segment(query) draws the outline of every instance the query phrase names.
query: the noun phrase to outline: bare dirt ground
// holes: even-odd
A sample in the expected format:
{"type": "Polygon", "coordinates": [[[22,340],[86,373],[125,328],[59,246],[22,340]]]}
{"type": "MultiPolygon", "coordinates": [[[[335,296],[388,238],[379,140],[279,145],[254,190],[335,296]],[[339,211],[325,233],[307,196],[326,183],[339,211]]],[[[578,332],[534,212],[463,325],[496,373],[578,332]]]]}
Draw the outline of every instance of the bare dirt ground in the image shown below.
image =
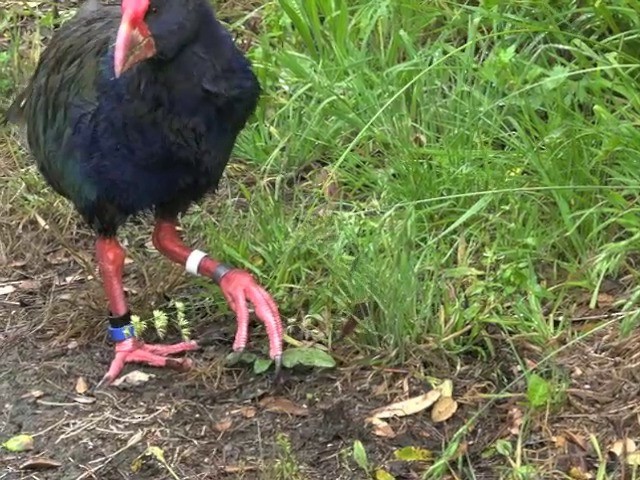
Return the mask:
{"type": "MultiPolygon", "coordinates": [[[[623,465],[605,451],[612,440],[638,437],[640,338],[636,335],[621,340],[613,329],[605,329],[559,353],[553,369],[568,380],[561,408],[531,416],[523,406],[525,382],[515,383],[504,397],[495,396],[520,373],[517,362],[507,349],[488,364],[472,358],[451,359],[431,349],[400,369],[370,367],[345,344],[334,353],[340,361],[338,370],[290,372],[283,386],[272,386],[269,376],[254,376],[248,368],[228,368],[222,364],[231,347],[234,319],[213,319],[205,310],[193,322],[195,339],[208,339],[208,346],[189,355],[197,362],[193,372],[183,373],[128,365],[127,371],[138,369],[157,375],[144,385],[128,388],[110,388],[87,395],[94,403],[80,402],[74,387],[79,376],[93,386],[111,361],[111,347],[106,337],[103,298],[99,283],[76,256],[91,261],[92,237],[69,217],[63,232],[74,255],[60,245],[47,220],[30,217],[18,222],[10,205],[2,219],[0,282],[4,289],[0,299],[0,342],[2,365],[0,372],[1,440],[20,433],[31,433],[35,439],[34,449],[23,453],[0,452],[0,479],[238,478],[347,479],[369,478],[355,465],[351,451],[355,439],[363,442],[372,466],[383,466],[398,479],[416,479],[427,464],[395,460],[393,452],[404,445],[425,448],[438,455],[466,421],[472,423],[459,448],[458,458],[450,463],[451,478],[464,478],[470,464],[477,478],[500,478],[511,464],[505,456],[486,454],[499,439],[521,439],[519,459],[548,473],[535,478],[559,478],[573,468],[586,473],[601,467],[623,479],[623,465]],[[364,420],[373,408],[428,391],[425,375],[452,379],[459,408],[451,420],[435,425],[426,413],[390,421],[395,438],[376,437],[364,420]],[[60,465],[46,470],[21,469],[26,460],[47,457],[60,465]],[[145,453],[149,446],[161,448],[169,468],[145,453]]],[[[199,290],[181,271],[143,250],[128,267],[126,280],[133,308],[167,303],[167,296],[187,299],[199,290]]],[[[538,362],[541,353],[523,343],[518,353],[529,362],[538,362]]],[[[143,227],[135,227],[129,235],[130,247],[144,246],[143,227]]],[[[266,341],[259,328],[253,341],[266,341]]]]}
{"type": "MultiPolygon", "coordinates": [[[[151,445],[161,447],[178,478],[270,478],[269,469],[299,469],[299,474],[284,478],[366,478],[343,452],[351,447],[355,439],[361,439],[375,459],[383,459],[394,447],[417,445],[438,449],[462,421],[464,414],[451,424],[435,427],[425,417],[394,425],[399,434],[393,441],[377,441],[364,424],[366,412],[404,394],[423,393],[426,384],[413,380],[410,369],[392,370],[350,367],[328,372],[289,372],[282,387],[273,386],[268,376],[254,377],[249,370],[221,367],[233,336],[233,318],[214,322],[204,317],[195,322],[195,338],[207,338],[210,344],[191,356],[198,363],[195,371],[186,374],[129,365],[127,371],[139,369],[158,375],[144,385],[127,389],[110,388],[95,392],[93,404],[78,402],[74,386],[79,376],[94,386],[108,366],[112,351],[106,336],[101,287],[95,279],[86,280],[85,268],[58,246],[48,243],[53,235],[33,219],[19,225],[3,224],[4,263],[0,271],[0,284],[16,288],[0,298],[0,341],[3,367],[0,376],[0,401],[3,406],[0,427],[4,438],[27,431],[35,436],[35,449],[23,454],[0,453],[0,478],[172,478],[167,469],[152,459],[143,462],[134,476],[131,465],[151,445]],[[45,457],[61,463],[60,467],[40,473],[19,470],[20,465],[32,457],[45,457]],[[267,403],[276,396],[296,404],[287,413],[275,411],[267,403]],[[291,456],[275,437],[286,433],[291,446],[291,456]]],[[[130,265],[126,279],[134,306],[146,301],[164,302],[154,278],[180,278],[183,273],[150,254],[145,263],[130,265]],[[139,285],[144,269],[154,286],[139,285]]],[[[76,250],[90,252],[92,243],[89,233],[75,228],[68,237],[76,250]]],[[[195,288],[185,281],[170,293],[185,298],[195,288]]],[[[395,465],[399,478],[414,478],[410,466],[395,465]]],[[[265,341],[264,335],[256,335],[255,341],[265,341]]],[[[449,368],[443,364],[439,368],[442,373],[449,368]]]]}

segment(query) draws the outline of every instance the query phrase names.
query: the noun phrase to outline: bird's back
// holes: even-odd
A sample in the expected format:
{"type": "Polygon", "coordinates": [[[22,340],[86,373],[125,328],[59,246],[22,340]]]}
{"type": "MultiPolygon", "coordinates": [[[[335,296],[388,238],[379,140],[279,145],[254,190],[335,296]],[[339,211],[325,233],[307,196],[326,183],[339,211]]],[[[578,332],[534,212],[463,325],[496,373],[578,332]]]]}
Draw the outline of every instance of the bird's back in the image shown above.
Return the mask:
{"type": "Polygon", "coordinates": [[[70,143],[73,135],[74,125],[73,119],[92,115],[98,103],[96,85],[104,67],[101,61],[114,39],[114,33],[119,21],[119,8],[115,6],[102,6],[95,0],[88,0],[74,17],[66,22],[56,31],[42,55],[28,85],[16,98],[6,113],[6,119],[13,123],[22,124],[26,127],[27,139],[31,152],[41,172],[53,188],[62,195],[73,200],[79,196],[93,195],[88,184],[83,184],[77,170],[78,163],[70,143]]]}

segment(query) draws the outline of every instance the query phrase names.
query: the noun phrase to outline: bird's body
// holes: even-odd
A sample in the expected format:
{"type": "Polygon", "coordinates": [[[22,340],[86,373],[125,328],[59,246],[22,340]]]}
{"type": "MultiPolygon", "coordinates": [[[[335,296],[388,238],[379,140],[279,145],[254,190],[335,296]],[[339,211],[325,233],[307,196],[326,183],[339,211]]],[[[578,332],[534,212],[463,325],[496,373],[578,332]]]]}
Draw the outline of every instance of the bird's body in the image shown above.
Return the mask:
{"type": "Polygon", "coordinates": [[[129,308],[122,282],[125,254],[116,237],[118,229],[130,216],[146,210],[155,211],[156,222],[152,240],[158,251],[190,272],[210,277],[219,284],[239,323],[233,350],[242,350],[247,344],[249,316],[247,302],[254,303],[256,315],[265,323],[270,341],[270,354],[278,366],[282,350],[282,328],[277,307],[270,295],[245,271],[231,268],[183,244],[176,227],[178,215],[217,187],[238,136],[256,107],[261,89],[249,63],[217,20],[207,0],[122,0],[122,8],[101,6],[96,0],[89,0],[76,16],[58,29],[45,50],[27,88],[18,96],[6,115],[9,120],[26,124],[28,144],[39,169],[52,188],[71,202],[97,235],[96,254],[109,307],[110,334],[116,345],[116,356],[104,380],[112,381],[127,362],[141,362],[156,366],[189,367],[189,360],[170,358],[166,355],[198,348],[194,341],[168,346],[144,344],[133,336],[129,308]]]}
{"type": "Polygon", "coordinates": [[[191,204],[216,187],[226,166],[237,136],[256,107],[260,88],[248,62],[212,15],[203,22],[194,41],[175,56],[170,63],[152,61],[139,64],[131,71],[116,80],[113,70],[113,46],[120,17],[117,7],[99,7],[81,13],[58,31],[45,52],[26,92],[23,108],[30,148],[41,172],[56,191],[72,201],[85,220],[100,234],[115,234],[118,227],[131,215],[153,208],[170,215],[182,212],[191,204]]]}

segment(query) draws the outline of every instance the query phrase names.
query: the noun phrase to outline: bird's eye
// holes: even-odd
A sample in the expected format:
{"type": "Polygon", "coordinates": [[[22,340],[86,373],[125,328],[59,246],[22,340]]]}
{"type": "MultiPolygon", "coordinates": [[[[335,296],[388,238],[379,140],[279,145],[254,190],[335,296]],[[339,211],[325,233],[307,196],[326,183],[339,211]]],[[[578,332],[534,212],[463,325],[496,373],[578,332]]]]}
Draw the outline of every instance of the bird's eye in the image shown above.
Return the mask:
{"type": "Polygon", "coordinates": [[[156,14],[158,10],[157,7],[151,7],[150,12],[152,14],[156,14]]]}

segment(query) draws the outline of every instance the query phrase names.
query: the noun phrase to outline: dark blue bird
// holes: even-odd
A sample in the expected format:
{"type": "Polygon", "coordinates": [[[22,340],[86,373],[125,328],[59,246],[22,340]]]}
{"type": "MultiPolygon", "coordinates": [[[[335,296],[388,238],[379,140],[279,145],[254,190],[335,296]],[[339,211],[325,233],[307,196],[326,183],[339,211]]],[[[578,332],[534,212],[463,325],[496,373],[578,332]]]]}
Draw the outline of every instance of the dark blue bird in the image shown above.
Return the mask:
{"type": "Polygon", "coordinates": [[[120,373],[125,363],[134,362],[185,369],[192,364],[187,358],[173,358],[166,355],[199,348],[194,341],[171,345],[149,345],[135,339],[122,281],[125,253],[117,239],[118,228],[130,217],[144,211],[153,211],[156,219],[152,239],[157,250],[192,273],[207,276],[216,281],[237,317],[238,326],[233,349],[244,350],[248,339],[249,302],[253,303],[257,317],[265,323],[270,343],[270,355],[279,367],[282,350],[282,329],[278,309],[272,297],[245,271],[233,268],[185,245],[177,232],[177,218],[193,204],[216,189],[238,136],[256,107],[261,90],[250,64],[217,19],[207,0],[123,0],[121,8],[101,5],[91,0],[53,35],[27,88],[17,98],[6,115],[9,120],[26,124],[28,144],[40,171],[53,190],[70,200],[97,235],[96,255],[109,306],[109,331],[116,346],[116,356],[103,380],[111,383],[120,373]]]}

